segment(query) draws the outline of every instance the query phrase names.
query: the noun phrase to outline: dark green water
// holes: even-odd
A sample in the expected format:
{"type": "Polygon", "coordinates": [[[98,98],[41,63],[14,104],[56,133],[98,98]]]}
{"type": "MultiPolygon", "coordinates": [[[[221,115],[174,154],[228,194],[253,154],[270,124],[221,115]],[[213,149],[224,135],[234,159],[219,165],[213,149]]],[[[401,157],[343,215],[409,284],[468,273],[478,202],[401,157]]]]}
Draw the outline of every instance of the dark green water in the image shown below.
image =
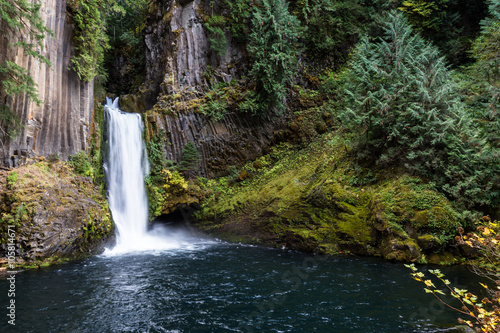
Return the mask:
{"type": "MultiPolygon", "coordinates": [[[[271,332],[452,332],[449,327],[456,324],[456,316],[423,292],[422,286],[410,278],[408,269],[402,265],[389,263],[376,259],[352,257],[323,257],[263,248],[206,241],[200,241],[169,250],[112,257],[99,256],[78,262],[41,270],[23,272],[16,277],[16,328],[7,324],[6,307],[8,303],[6,280],[0,282],[0,301],[4,308],[0,328],[2,332],[271,332]]],[[[474,276],[462,268],[446,269],[451,281],[462,287],[471,283],[474,276]]]]}

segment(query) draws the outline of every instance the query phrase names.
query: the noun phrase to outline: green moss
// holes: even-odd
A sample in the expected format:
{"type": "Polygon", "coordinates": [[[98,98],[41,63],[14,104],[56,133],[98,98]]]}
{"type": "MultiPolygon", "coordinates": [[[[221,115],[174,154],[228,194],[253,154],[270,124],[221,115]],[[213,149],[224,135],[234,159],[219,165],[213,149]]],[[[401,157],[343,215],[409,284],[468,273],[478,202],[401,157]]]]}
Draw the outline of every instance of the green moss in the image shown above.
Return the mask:
{"type": "Polygon", "coordinates": [[[456,213],[448,200],[420,179],[399,173],[398,170],[368,170],[355,164],[347,153],[344,140],[331,132],[301,149],[289,143],[281,144],[273,148],[272,152],[236,171],[236,175],[251,173],[253,177],[234,183],[225,178],[200,181],[201,186],[207,193],[208,199],[204,201],[201,211],[196,214],[195,224],[201,229],[223,238],[254,243],[257,238],[262,245],[283,246],[299,250],[327,253],[347,252],[372,255],[381,255],[389,259],[410,261],[425,260],[424,251],[443,251],[458,225],[456,213]],[[427,238],[418,239],[423,235],[432,240],[432,246],[422,246],[427,238]]]}
{"type": "Polygon", "coordinates": [[[0,171],[0,195],[3,199],[0,208],[0,238],[4,241],[7,236],[7,225],[14,225],[16,230],[16,247],[21,251],[19,267],[41,267],[53,264],[65,259],[76,258],[96,253],[114,229],[106,200],[100,194],[98,189],[90,179],[74,174],[72,168],[64,161],[50,163],[39,162],[16,169],[20,179],[9,188],[7,181],[8,173],[0,171]],[[32,247],[33,241],[38,245],[37,252],[32,247]],[[54,233],[57,237],[48,236],[54,233]]]}

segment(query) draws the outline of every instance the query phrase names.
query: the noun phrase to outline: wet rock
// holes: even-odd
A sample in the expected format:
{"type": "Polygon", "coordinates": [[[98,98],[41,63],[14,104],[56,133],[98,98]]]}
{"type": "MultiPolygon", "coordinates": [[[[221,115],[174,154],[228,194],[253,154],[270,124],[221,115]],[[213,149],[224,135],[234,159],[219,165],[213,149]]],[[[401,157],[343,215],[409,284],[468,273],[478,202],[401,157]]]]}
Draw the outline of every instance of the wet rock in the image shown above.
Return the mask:
{"type": "Polygon", "coordinates": [[[207,177],[213,177],[228,174],[229,165],[240,166],[263,155],[268,148],[275,142],[274,132],[275,128],[283,124],[284,120],[280,118],[263,118],[235,112],[230,112],[224,116],[223,120],[216,122],[195,111],[189,111],[176,114],[164,114],[156,112],[148,112],[145,119],[150,139],[156,132],[163,132],[166,138],[164,149],[164,155],[169,160],[178,162],[182,161],[183,151],[188,142],[193,142],[201,155],[201,160],[197,174],[207,177]]]}

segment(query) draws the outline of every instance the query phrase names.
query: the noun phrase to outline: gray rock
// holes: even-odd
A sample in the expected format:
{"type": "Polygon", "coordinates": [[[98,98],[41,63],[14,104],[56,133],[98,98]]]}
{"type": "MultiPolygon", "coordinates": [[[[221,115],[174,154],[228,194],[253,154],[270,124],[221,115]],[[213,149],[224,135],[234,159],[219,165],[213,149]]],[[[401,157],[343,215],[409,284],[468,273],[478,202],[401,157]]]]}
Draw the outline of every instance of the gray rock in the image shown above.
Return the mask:
{"type": "MultiPolygon", "coordinates": [[[[75,72],[68,69],[70,65],[70,59],[74,52],[74,48],[72,44],[73,26],[68,23],[66,12],[66,0],[46,0],[41,8],[40,15],[49,28],[54,32],[54,36],[48,36],[44,42],[45,48],[39,51],[52,62],[53,66],[49,67],[25,55],[22,50],[12,51],[6,57],[28,69],[31,77],[33,77],[37,86],[39,98],[44,103],[39,106],[22,96],[7,101],[11,108],[21,120],[23,125],[20,135],[12,140],[8,137],[0,137],[0,165],[12,167],[23,163],[27,157],[35,155],[46,156],[53,153],[57,153],[64,159],[87,147],[88,130],[93,106],[93,82],[86,83],[80,80],[75,72]]],[[[15,42],[15,40],[0,40],[0,50],[7,50],[7,43],[15,42]]],[[[4,100],[4,94],[0,91],[0,98],[4,100]]]]}

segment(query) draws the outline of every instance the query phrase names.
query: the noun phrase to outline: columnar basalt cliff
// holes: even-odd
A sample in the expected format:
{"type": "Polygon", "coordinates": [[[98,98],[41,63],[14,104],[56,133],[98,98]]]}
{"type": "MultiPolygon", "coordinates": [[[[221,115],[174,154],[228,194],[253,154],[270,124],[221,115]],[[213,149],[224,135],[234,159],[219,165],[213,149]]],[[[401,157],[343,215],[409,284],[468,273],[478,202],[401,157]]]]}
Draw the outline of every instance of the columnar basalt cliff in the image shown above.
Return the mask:
{"type": "MultiPolygon", "coordinates": [[[[51,61],[51,68],[26,55],[22,49],[12,50],[7,57],[12,61],[28,69],[38,87],[39,99],[44,103],[39,106],[29,100],[24,96],[18,96],[12,100],[1,94],[2,102],[8,104],[14,112],[21,120],[22,126],[20,134],[14,138],[0,138],[3,144],[0,148],[0,164],[9,167],[18,166],[29,156],[46,156],[53,153],[57,153],[64,158],[86,148],[88,128],[90,122],[93,103],[93,82],[86,83],[80,80],[75,72],[69,69],[71,56],[74,51],[72,39],[74,29],[67,17],[65,0],[43,0],[40,15],[48,27],[53,31],[54,35],[46,38],[44,42],[44,49],[38,51],[51,61]]],[[[0,49],[6,50],[8,42],[12,44],[13,40],[0,40],[0,49]]]]}
{"type": "Polygon", "coordinates": [[[211,2],[199,0],[192,1],[178,0],[169,0],[167,1],[155,1],[150,3],[148,21],[145,31],[146,57],[146,78],[152,101],[160,94],[168,94],[179,93],[185,90],[194,92],[207,85],[203,73],[209,65],[220,79],[227,82],[246,73],[245,47],[233,42],[229,33],[226,33],[226,53],[221,57],[210,49],[202,16],[215,13],[221,10],[218,5],[219,1],[211,2]]]}
{"type": "Polygon", "coordinates": [[[175,161],[181,160],[184,147],[191,140],[202,154],[202,160],[198,173],[208,177],[226,173],[230,165],[240,165],[263,154],[273,141],[275,129],[282,127],[285,116],[255,117],[230,109],[221,121],[212,121],[199,112],[198,106],[203,103],[203,97],[209,86],[209,80],[228,83],[233,79],[237,80],[247,73],[247,57],[244,45],[233,42],[229,33],[226,33],[226,50],[223,56],[211,50],[203,20],[206,15],[221,12],[218,1],[209,3],[201,0],[189,1],[172,0],[150,2],[148,21],[145,31],[146,57],[146,88],[141,94],[140,98],[129,96],[122,99],[121,104],[124,109],[137,112],[155,107],[147,113],[146,121],[150,130],[149,136],[159,131],[166,133],[165,153],[168,159],[175,161]],[[127,108],[127,104],[134,105],[127,108]]]}

